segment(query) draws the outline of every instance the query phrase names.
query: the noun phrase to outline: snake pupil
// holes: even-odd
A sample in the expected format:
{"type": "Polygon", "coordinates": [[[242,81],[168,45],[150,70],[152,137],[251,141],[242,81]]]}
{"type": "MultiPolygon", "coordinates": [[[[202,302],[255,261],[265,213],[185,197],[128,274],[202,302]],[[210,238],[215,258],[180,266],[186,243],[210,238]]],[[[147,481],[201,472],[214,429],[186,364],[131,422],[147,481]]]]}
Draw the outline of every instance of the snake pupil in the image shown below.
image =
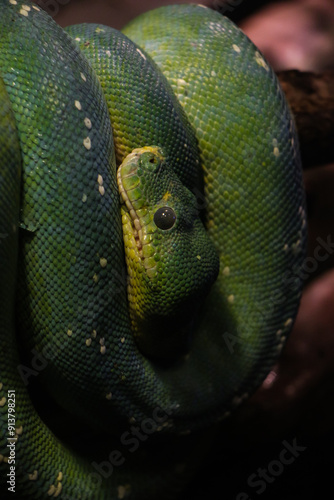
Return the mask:
{"type": "Polygon", "coordinates": [[[169,207],[161,207],[155,212],[154,217],[154,221],[157,227],[163,230],[167,230],[172,228],[174,226],[176,219],[176,215],[173,209],[169,207]]]}

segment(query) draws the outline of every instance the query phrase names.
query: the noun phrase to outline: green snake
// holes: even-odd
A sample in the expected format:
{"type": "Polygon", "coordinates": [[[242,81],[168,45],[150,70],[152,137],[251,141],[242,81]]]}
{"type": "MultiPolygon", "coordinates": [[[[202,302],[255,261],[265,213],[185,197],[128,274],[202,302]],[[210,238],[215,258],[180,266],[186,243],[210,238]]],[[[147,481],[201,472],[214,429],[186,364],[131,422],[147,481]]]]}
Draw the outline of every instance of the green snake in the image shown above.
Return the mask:
{"type": "Polygon", "coordinates": [[[234,24],[216,12],[200,5],[168,6],[143,14],[120,32],[101,25],[79,25],[63,30],[36,5],[18,0],[0,0],[0,406],[0,474],[1,498],[16,498],[106,499],[128,498],[139,499],[173,498],[183,481],[178,465],[185,464],[185,478],[195,469],[203,432],[224,418],[259,386],[276,360],[293,325],[301,293],[298,272],[305,254],[306,220],[297,137],[289,110],[275,75],[259,51],[234,24]],[[60,432],[63,417],[67,432],[60,432]]]}

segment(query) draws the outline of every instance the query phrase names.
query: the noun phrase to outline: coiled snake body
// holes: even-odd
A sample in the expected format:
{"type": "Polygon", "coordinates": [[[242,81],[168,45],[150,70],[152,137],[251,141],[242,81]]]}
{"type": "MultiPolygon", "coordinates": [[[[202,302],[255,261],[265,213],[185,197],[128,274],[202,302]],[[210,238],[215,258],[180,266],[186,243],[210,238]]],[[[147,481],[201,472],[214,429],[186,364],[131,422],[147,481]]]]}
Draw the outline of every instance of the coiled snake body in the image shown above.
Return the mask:
{"type": "Polygon", "coordinates": [[[10,472],[15,479],[15,492],[22,498],[104,499],[125,498],[161,498],[177,487],[175,464],[193,451],[189,436],[220,420],[259,385],[274,362],[293,323],[300,295],[300,284],[296,278],[305,251],[305,214],[298,149],[293,123],[275,75],[256,48],[229,20],[202,6],[172,6],[152,11],[135,20],[121,33],[101,25],[84,25],[68,28],[69,36],[35,5],[19,0],[0,0],[0,262],[1,276],[0,327],[0,457],[1,491],[11,499],[10,472]],[[61,440],[41,409],[48,393],[54,412],[68,413],[72,428],[61,440]],[[80,424],[98,434],[100,442],[92,445],[86,431],[80,434],[80,424]],[[76,431],[81,438],[73,442],[70,435],[76,431]]]}

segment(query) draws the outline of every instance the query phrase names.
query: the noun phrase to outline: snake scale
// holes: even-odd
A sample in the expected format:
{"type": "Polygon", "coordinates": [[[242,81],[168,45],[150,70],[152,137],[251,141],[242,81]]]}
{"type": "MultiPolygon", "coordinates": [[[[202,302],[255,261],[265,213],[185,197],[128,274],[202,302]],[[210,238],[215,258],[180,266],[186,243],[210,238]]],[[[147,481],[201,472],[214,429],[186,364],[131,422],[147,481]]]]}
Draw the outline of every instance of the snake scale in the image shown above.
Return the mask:
{"type": "Polygon", "coordinates": [[[202,448],[204,431],[223,419],[261,383],[273,365],[293,324],[302,288],[296,276],[305,254],[306,220],[298,146],[293,121],[276,76],[258,50],[234,24],[216,12],[199,5],[170,6],[151,11],[132,21],[121,33],[106,26],[90,24],[70,27],[65,33],[41,8],[25,0],[0,0],[0,8],[0,382],[0,472],[1,498],[118,499],[173,498],[191,471],[202,448]]]}

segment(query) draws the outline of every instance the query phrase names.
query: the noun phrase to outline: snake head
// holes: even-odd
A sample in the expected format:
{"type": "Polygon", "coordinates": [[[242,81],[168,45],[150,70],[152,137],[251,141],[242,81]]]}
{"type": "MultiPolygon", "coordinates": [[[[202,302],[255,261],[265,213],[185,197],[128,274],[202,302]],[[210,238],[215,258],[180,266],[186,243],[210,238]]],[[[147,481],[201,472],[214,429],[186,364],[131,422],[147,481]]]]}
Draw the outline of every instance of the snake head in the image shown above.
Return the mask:
{"type": "Polygon", "coordinates": [[[207,234],[200,217],[197,201],[193,193],[183,185],[158,147],[146,147],[135,150],[127,156],[118,170],[117,178],[121,201],[122,222],[125,254],[129,278],[128,291],[128,298],[133,331],[139,348],[146,355],[157,360],[164,359],[174,360],[187,352],[195,325],[195,317],[218,274],[219,260],[213,245],[207,234]]]}

